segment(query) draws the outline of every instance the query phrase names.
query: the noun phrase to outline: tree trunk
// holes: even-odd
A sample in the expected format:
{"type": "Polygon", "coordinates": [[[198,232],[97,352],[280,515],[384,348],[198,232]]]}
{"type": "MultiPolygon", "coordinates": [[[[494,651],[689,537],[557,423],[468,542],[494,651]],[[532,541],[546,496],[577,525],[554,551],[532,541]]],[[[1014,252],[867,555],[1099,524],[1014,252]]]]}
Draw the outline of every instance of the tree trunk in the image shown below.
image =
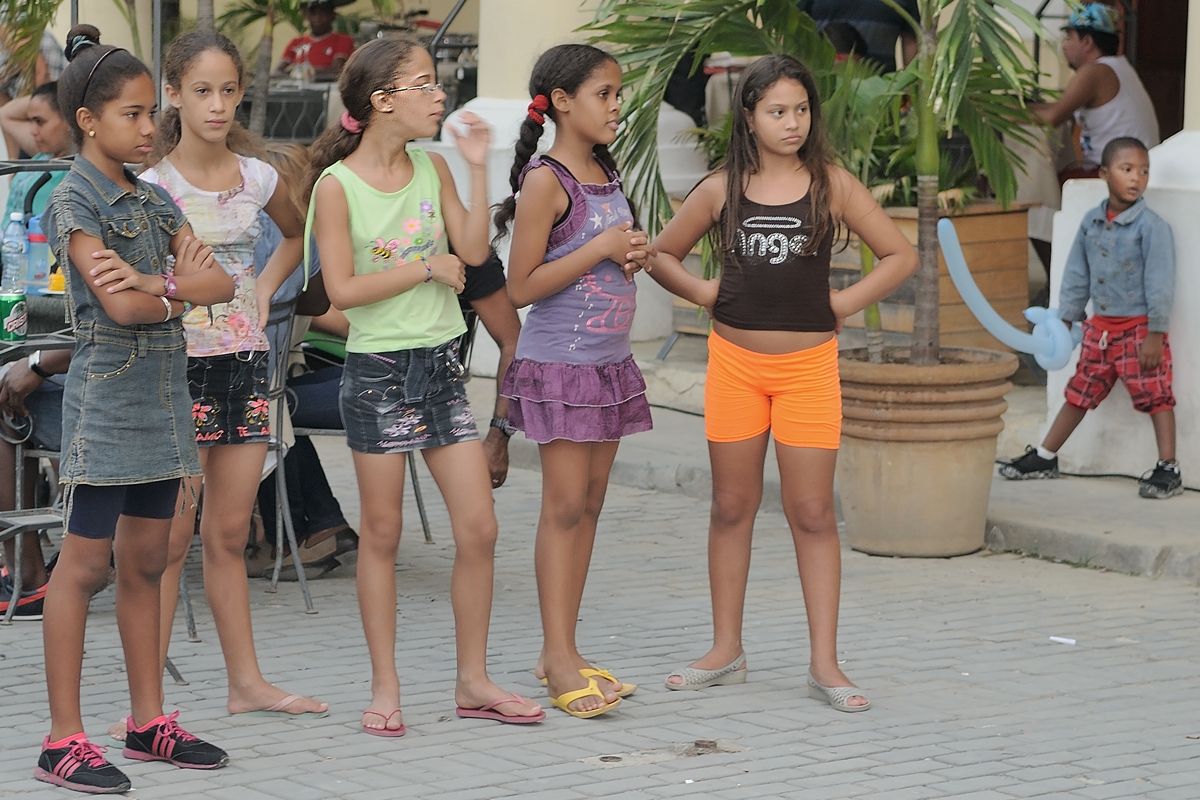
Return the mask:
{"type": "MultiPolygon", "coordinates": [[[[914,319],[910,359],[914,365],[931,365],[939,362],[939,284],[937,227],[938,213],[937,201],[939,164],[938,138],[939,134],[937,118],[926,82],[922,81],[914,97],[918,134],[915,158],[917,175],[918,243],[919,268],[917,274],[914,319]]],[[[936,45],[935,32],[927,28],[921,48],[922,73],[932,76],[934,52],[936,45]]]]}
{"type": "Polygon", "coordinates": [[[214,0],[198,0],[197,5],[197,28],[203,30],[215,30],[214,0]]]}
{"type": "MultiPolygon", "coordinates": [[[[866,335],[868,358],[870,363],[882,364],[884,360],[884,337],[880,309],[878,303],[874,303],[864,308],[864,327],[866,335]]],[[[860,254],[861,272],[864,278],[873,270],[875,262],[874,254],[865,243],[860,242],[860,254]]]]}
{"type": "Polygon", "coordinates": [[[267,4],[264,25],[264,33],[259,46],[256,66],[251,91],[251,110],[248,127],[250,131],[260,136],[265,133],[268,96],[273,47],[273,31],[275,24],[275,2],[270,0],[267,4]]]}

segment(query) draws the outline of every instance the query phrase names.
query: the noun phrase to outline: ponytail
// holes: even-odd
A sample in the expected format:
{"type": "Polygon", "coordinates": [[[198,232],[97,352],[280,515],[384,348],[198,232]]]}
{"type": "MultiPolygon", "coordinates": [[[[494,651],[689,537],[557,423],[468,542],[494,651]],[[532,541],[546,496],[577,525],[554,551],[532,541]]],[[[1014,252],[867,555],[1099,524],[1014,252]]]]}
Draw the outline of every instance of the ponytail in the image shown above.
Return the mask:
{"type": "Polygon", "coordinates": [[[306,186],[303,196],[304,202],[309,203],[317,181],[327,168],[348,156],[356,150],[362,138],[362,132],[353,133],[340,124],[335,124],[325,130],[311,146],[311,160],[306,177],[306,186]]]}

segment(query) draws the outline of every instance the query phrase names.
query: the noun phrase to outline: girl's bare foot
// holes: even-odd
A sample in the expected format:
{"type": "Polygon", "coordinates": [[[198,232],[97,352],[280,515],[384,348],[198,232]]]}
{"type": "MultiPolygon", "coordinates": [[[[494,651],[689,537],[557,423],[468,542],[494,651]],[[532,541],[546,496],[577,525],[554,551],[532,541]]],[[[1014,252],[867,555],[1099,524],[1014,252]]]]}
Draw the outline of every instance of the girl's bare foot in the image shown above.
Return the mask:
{"type": "Polygon", "coordinates": [[[122,718],[121,720],[109,726],[107,732],[109,737],[115,741],[120,742],[125,742],[127,731],[127,718],[122,718]]]}
{"type": "Polygon", "coordinates": [[[264,681],[261,685],[239,689],[231,688],[226,707],[230,714],[236,714],[260,711],[276,711],[293,715],[308,713],[324,714],[328,709],[328,704],[309,697],[292,695],[264,681]]]}
{"type": "MultiPolygon", "coordinates": [[[[501,698],[513,698],[513,693],[507,692],[489,680],[470,682],[459,680],[456,685],[455,698],[457,707],[467,709],[479,709],[501,698]]],[[[542,714],[541,705],[532,700],[523,698],[519,701],[514,699],[499,703],[490,709],[505,716],[533,717],[542,714]]]]}
{"type": "Polygon", "coordinates": [[[582,667],[573,667],[559,670],[554,668],[547,669],[547,689],[551,697],[557,698],[569,692],[588,688],[589,680],[595,680],[604,697],[593,695],[581,697],[569,703],[568,707],[574,711],[581,712],[592,711],[616,702],[620,699],[612,687],[620,686],[599,676],[592,678],[584,678],[579,672],[579,668],[588,668],[585,661],[582,667]]]}
{"type": "MultiPolygon", "coordinates": [[[[602,676],[595,676],[599,688],[606,696],[620,692],[626,686],[621,681],[611,681],[602,676]]],[[[544,665],[544,653],[541,653],[533,671],[536,678],[540,681],[546,681],[546,673],[544,665]]],[[[576,669],[600,669],[589,663],[580,656],[576,656],[576,669]]],[[[585,685],[578,688],[586,688],[586,678],[585,685]]]]}

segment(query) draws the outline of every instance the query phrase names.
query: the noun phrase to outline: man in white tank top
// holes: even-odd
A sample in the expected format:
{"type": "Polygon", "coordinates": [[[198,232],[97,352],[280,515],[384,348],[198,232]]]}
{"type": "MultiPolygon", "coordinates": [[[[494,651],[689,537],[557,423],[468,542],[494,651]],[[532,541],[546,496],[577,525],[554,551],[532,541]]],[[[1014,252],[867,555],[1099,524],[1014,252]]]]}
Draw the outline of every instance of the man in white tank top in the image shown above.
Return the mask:
{"type": "Polygon", "coordinates": [[[1056,102],[1031,104],[1031,108],[1052,126],[1057,126],[1073,116],[1080,129],[1084,169],[1068,168],[1059,177],[1086,177],[1097,171],[1101,153],[1108,142],[1119,137],[1135,137],[1151,148],[1160,143],[1159,127],[1152,103],[1136,72],[1124,56],[1116,55],[1119,45],[1117,17],[1114,8],[1092,1],[1082,5],[1071,14],[1064,28],[1063,54],[1075,73],[1056,102]]]}

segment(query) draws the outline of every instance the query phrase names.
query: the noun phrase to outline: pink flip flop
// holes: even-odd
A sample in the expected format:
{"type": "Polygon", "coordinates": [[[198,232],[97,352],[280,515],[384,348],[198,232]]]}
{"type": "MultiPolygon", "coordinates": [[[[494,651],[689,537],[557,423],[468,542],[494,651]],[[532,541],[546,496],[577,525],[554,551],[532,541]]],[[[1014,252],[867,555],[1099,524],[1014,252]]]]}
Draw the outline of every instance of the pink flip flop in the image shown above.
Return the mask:
{"type": "Polygon", "coordinates": [[[544,709],[534,716],[506,715],[492,709],[499,705],[510,702],[524,703],[526,699],[515,693],[510,693],[510,696],[496,700],[476,709],[457,707],[456,712],[459,717],[492,720],[509,724],[528,724],[542,721],[546,716],[544,709]]]}
{"type": "Polygon", "coordinates": [[[403,724],[397,729],[388,729],[386,726],[391,717],[402,711],[398,708],[386,715],[378,712],[367,710],[362,713],[365,715],[370,714],[384,719],[385,728],[371,728],[363,724],[362,731],[367,734],[380,737],[389,738],[396,738],[405,735],[406,729],[403,724]]]}

